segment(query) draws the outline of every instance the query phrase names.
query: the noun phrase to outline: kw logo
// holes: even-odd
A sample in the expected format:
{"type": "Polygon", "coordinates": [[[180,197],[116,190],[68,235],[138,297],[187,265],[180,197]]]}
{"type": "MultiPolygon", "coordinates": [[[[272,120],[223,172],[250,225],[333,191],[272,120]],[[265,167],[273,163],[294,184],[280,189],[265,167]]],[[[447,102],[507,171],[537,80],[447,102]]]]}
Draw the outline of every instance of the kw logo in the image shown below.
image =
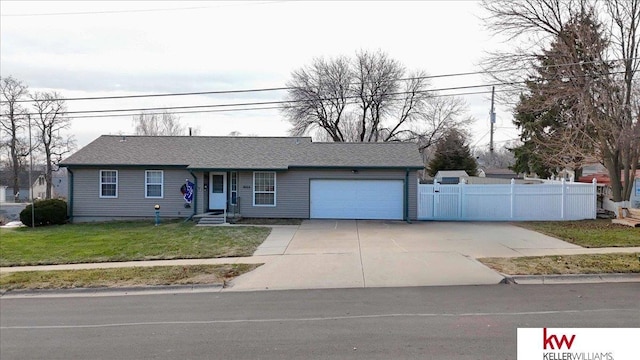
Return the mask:
{"type": "Polygon", "coordinates": [[[563,345],[566,345],[567,349],[571,349],[571,347],[576,336],[574,333],[569,339],[566,335],[562,335],[559,340],[557,335],[547,335],[547,328],[543,328],[543,349],[547,350],[548,346],[551,349],[561,349],[563,345]]]}

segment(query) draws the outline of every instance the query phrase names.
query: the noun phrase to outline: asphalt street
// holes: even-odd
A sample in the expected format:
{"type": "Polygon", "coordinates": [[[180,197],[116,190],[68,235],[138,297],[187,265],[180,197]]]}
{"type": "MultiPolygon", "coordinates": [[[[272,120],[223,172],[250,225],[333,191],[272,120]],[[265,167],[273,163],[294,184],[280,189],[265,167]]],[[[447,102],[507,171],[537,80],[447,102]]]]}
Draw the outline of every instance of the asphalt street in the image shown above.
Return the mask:
{"type": "Polygon", "coordinates": [[[0,298],[0,356],[2,360],[21,359],[392,359],[514,359],[516,355],[516,328],[521,327],[640,327],[640,283],[610,283],[606,284],[541,285],[509,285],[311,290],[230,293],[223,292],[112,296],[0,298]]]}

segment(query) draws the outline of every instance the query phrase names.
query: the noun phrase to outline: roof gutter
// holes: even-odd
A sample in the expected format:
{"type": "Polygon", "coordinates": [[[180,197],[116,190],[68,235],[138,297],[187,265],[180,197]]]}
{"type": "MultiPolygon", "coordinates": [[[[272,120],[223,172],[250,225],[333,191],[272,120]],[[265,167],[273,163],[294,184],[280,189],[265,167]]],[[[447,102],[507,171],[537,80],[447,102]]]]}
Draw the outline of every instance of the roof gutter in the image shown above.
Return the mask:
{"type": "Polygon", "coordinates": [[[301,170],[308,169],[348,169],[371,170],[382,170],[380,169],[389,170],[416,170],[423,169],[425,166],[401,166],[403,165],[397,166],[360,166],[358,165],[346,166],[299,166],[289,166],[289,169],[303,169],[301,170]]]}

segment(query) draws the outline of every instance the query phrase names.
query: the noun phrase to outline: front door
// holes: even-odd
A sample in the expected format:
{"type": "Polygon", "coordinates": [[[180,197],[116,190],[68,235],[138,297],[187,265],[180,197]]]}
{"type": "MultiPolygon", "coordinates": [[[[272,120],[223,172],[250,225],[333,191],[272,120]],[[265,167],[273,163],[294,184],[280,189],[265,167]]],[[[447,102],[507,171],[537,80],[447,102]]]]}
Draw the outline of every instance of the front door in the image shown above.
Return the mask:
{"type": "Polygon", "coordinates": [[[214,210],[221,210],[226,209],[227,199],[227,192],[226,173],[222,172],[218,173],[210,172],[209,191],[209,209],[214,210]]]}

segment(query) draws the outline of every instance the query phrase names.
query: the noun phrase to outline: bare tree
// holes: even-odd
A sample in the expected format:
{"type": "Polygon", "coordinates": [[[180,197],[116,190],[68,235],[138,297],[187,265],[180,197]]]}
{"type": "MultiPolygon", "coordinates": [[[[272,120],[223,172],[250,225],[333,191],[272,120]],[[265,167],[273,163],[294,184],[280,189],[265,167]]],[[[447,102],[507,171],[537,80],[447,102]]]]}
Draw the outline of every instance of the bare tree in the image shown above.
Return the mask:
{"type": "Polygon", "coordinates": [[[610,17],[613,23],[611,36],[614,54],[623,61],[619,68],[622,74],[622,108],[619,112],[618,124],[613,126],[610,138],[616,141],[616,145],[603,147],[604,163],[607,168],[622,169],[622,179],[620,179],[620,171],[614,174],[609,170],[612,183],[612,189],[614,201],[629,200],[633,186],[633,181],[640,157],[640,125],[638,107],[633,105],[638,104],[640,94],[634,84],[635,76],[640,65],[640,34],[638,33],[640,25],[640,0],[612,0],[605,3],[610,17]]]}
{"type": "Polygon", "coordinates": [[[409,135],[408,140],[417,140],[420,150],[423,151],[433,146],[443,138],[447,134],[454,130],[468,137],[468,134],[464,130],[473,122],[473,118],[468,113],[468,108],[466,103],[462,98],[446,96],[439,96],[435,94],[427,100],[419,112],[414,115],[419,121],[412,122],[412,126],[408,131],[409,135]]]}
{"type": "MultiPolygon", "coordinates": [[[[363,51],[356,54],[352,71],[355,77],[354,82],[351,86],[353,97],[355,97],[359,106],[358,137],[359,142],[381,141],[381,127],[386,115],[390,114],[393,109],[396,95],[401,85],[400,79],[405,73],[405,69],[398,61],[389,57],[386,53],[380,52],[375,53],[363,51]]],[[[394,130],[383,136],[386,141],[393,136],[394,130]]]]}
{"type": "Polygon", "coordinates": [[[37,92],[31,95],[33,110],[33,120],[38,131],[38,141],[45,158],[45,180],[47,185],[46,192],[46,199],[50,199],[52,191],[52,173],[64,155],[70,152],[75,147],[74,137],[60,133],[71,126],[71,119],[66,116],[66,105],[60,94],[53,92],[37,92]]]}
{"type": "Polygon", "coordinates": [[[180,118],[174,114],[168,112],[164,112],[160,114],[154,113],[144,113],[144,112],[133,118],[133,122],[136,135],[155,136],[179,136],[187,134],[187,129],[180,122],[180,118]]]}
{"type": "Polygon", "coordinates": [[[319,58],[314,60],[311,65],[302,68],[293,72],[292,79],[287,85],[290,89],[287,98],[291,103],[282,107],[285,116],[292,124],[291,135],[300,136],[312,132],[317,129],[325,131],[333,141],[340,142],[346,141],[341,122],[344,116],[350,95],[350,87],[353,81],[353,77],[348,59],[344,57],[340,57],[330,60],[319,58]]]}
{"type": "Polygon", "coordinates": [[[28,92],[27,86],[20,81],[10,77],[0,78],[0,105],[1,109],[0,118],[0,149],[7,147],[9,158],[8,164],[11,170],[12,175],[10,180],[13,187],[14,196],[19,192],[19,174],[24,165],[24,157],[28,152],[24,130],[27,124],[27,120],[26,111],[20,102],[26,99],[28,92]]]}
{"type": "Polygon", "coordinates": [[[311,65],[295,71],[287,85],[290,89],[287,97],[288,103],[282,106],[282,112],[292,125],[291,134],[295,136],[310,134],[317,140],[343,142],[414,141],[419,142],[422,151],[435,144],[450,128],[462,128],[471,120],[466,114],[466,105],[461,99],[440,97],[428,90],[429,83],[425,71],[408,72],[401,63],[381,51],[375,52],[359,51],[352,60],[343,56],[332,59],[316,58],[311,65]]]}
{"type": "Polygon", "coordinates": [[[487,148],[481,149],[474,152],[475,157],[477,160],[479,167],[486,168],[506,169],[514,165],[515,159],[513,153],[509,151],[507,147],[501,147],[494,150],[496,151],[491,151],[487,148]]]}
{"type": "MultiPolygon", "coordinates": [[[[541,79],[543,83],[555,82],[555,95],[552,87],[547,86],[547,109],[561,101],[569,105],[570,112],[558,119],[563,125],[539,140],[540,144],[554,150],[548,152],[550,161],[561,163],[571,160],[574,166],[580,166],[580,156],[567,157],[566,155],[583,155],[582,159],[599,158],[608,169],[611,181],[613,201],[629,200],[640,150],[639,125],[633,104],[637,95],[632,84],[640,62],[638,55],[639,40],[637,30],[640,23],[640,0],[614,0],[603,2],[592,0],[523,0],[519,1],[487,0],[482,3],[491,15],[487,20],[490,29],[520,43],[518,47],[511,48],[507,53],[493,53],[484,64],[487,69],[503,71],[492,73],[494,77],[511,85],[514,80],[535,78],[536,71],[540,69],[540,59],[549,57],[549,50],[554,43],[557,61],[547,68],[554,67],[559,78],[541,79]],[[528,72],[521,69],[534,70],[528,72]]],[[[524,88],[521,81],[519,90],[528,93],[531,89],[524,88]]]]}

